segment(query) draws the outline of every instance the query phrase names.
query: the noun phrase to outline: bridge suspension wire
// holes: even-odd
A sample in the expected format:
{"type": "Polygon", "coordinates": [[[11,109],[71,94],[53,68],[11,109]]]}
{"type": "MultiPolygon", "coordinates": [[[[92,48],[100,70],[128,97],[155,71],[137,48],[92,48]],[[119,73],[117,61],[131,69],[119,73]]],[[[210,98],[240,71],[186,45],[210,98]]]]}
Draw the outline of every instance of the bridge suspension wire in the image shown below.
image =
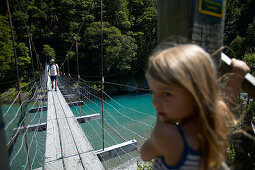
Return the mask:
{"type": "MultiPolygon", "coordinates": [[[[112,108],[121,115],[133,121],[135,121],[145,125],[146,126],[150,127],[148,128],[153,128],[153,127],[147,124],[133,119],[128,117],[129,116],[126,116],[120,112],[114,107],[109,103],[107,101],[103,101],[112,108]]],[[[134,112],[136,112],[140,114],[144,114],[145,115],[154,118],[152,119],[156,119],[156,117],[152,116],[142,112],[139,112],[131,108],[126,107],[121,105],[117,102],[115,101],[108,95],[104,92],[105,96],[108,97],[109,97],[109,99],[113,101],[119,105],[120,106],[127,109],[127,108],[133,111],[134,112]]],[[[87,93],[91,95],[93,95],[93,94],[86,90],[85,89],[86,93],[87,93]]],[[[81,95],[86,97],[87,96],[81,93],[81,95]]],[[[86,86],[89,88],[93,89],[92,87],[86,86]]],[[[99,97],[95,96],[96,98],[100,99],[99,97]]],[[[71,76],[70,78],[72,78],[71,76]]]]}
{"type": "MultiPolygon", "coordinates": [[[[144,115],[148,116],[154,119],[157,119],[156,116],[152,116],[146,113],[139,111],[137,111],[129,107],[124,106],[120,104],[115,100],[111,98],[108,94],[104,92],[107,97],[108,97],[117,104],[121,107],[132,110],[132,111],[143,114],[144,115]]],[[[149,126],[152,128],[154,127],[149,126]]]]}
{"type": "MultiPolygon", "coordinates": [[[[15,159],[17,155],[18,155],[22,148],[23,144],[24,137],[26,136],[28,128],[27,130],[26,128],[26,132],[25,130],[23,137],[22,135],[22,145],[21,143],[19,150],[18,148],[18,153],[17,151],[15,155],[11,160],[10,165],[12,165],[12,163],[15,159]]],[[[30,149],[31,143],[32,143],[34,138],[33,137],[30,143],[30,145],[28,145],[28,151],[27,151],[29,155],[30,149]]],[[[33,118],[30,122],[29,124],[34,120],[37,114],[35,114],[33,118]]],[[[36,133],[38,129],[38,127],[35,132],[33,133],[36,133]]],[[[27,159],[28,163],[30,159],[27,159]]],[[[31,166],[29,163],[30,167],[31,167],[31,166]]]]}
{"type": "MultiPolygon", "coordinates": [[[[13,105],[17,99],[17,98],[20,94],[22,91],[18,92],[18,93],[12,103],[8,108],[6,112],[4,113],[3,118],[7,113],[8,115],[8,113],[13,105]]],[[[31,89],[26,93],[29,93],[36,87],[37,90],[36,83],[37,82],[35,82],[31,89]]],[[[36,93],[33,93],[33,97],[30,98],[33,98],[35,94],[36,93]]],[[[27,102],[30,100],[26,100],[23,102],[27,102]]]]}
{"type": "MultiPolygon", "coordinates": [[[[32,105],[33,108],[37,103],[39,107],[41,106],[43,101],[38,102],[38,98],[36,98],[38,95],[38,91],[42,91],[43,89],[43,83],[45,83],[44,77],[43,79],[38,82],[31,81],[34,82],[34,83],[30,90],[26,92],[23,94],[24,98],[22,102],[22,107],[25,105],[29,106],[31,101],[35,101],[32,105]],[[39,83],[39,86],[36,84],[39,83]]],[[[7,143],[8,149],[12,149],[9,147],[14,147],[13,143],[18,138],[19,130],[20,128],[24,128],[25,127],[21,125],[24,124],[25,121],[27,126],[34,122],[35,118],[37,118],[39,112],[37,109],[37,111],[31,119],[30,119],[31,115],[31,112],[29,115],[25,116],[19,121],[17,130],[10,140],[7,143]]],[[[33,151],[31,154],[31,151],[32,145],[36,145],[34,144],[39,142],[36,141],[38,128],[36,128],[36,129],[29,144],[25,145],[27,149],[27,155],[35,154],[32,159],[32,164],[30,157],[26,157],[25,168],[25,170],[29,164],[29,168],[32,168],[35,160],[35,157],[38,157],[37,152],[38,154],[39,148],[37,148],[35,153],[33,151]]],[[[15,164],[20,163],[20,157],[16,157],[21,153],[23,146],[23,144],[27,141],[26,137],[28,134],[26,129],[24,134],[22,135],[21,142],[20,146],[14,146],[18,149],[14,156],[10,156],[10,167],[12,167],[13,163],[16,162],[15,164]]],[[[8,133],[7,134],[7,138],[9,133],[10,135],[12,131],[13,130],[8,127],[12,127],[9,125],[13,124],[12,128],[14,124],[14,119],[16,119],[18,115],[19,112],[20,114],[21,107],[19,107],[19,108],[15,114],[15,116],[9,115],[10,113],[9,112],[13,106],[13,104],[6,110],[4,119],[7,120],[12,117],[11,121],[7,121],[9,122],[5,127],[5,131],[9,130],[10,129],[8,133]]],[[[41,119],[38,119],[37,123],[39,123],[41,119]]],[[[17,96],[16,97],[13,103],[15,103],[17,96]]],[[[20,93],[24,93],[21,90],[20,93]]],[[[44,92],[44,96],[45,94],[47,92],[44,92]]]]}
{"type": "MultiPolygon", "coordinates": [[[[126,142],[126,140],[122,137],[120,136],[122,135],[120,135],[110,127],[105,123],[103,124],[105,125],[118,136],[123,140],[126,142]]],[[[88,107],[83,106],[85,109],[91,113],[97,113],[95,111],[93,112],[87,108],[88,107]]],[[[100,120],[102,122],[103,122],[101,118],[100,120]]],[[[80,100],[80,97],[79,98],[80,100]]]]}
{"type": "MultiPolygon", "coordinates": [[[[98,133],[96,132],[95,128],[93,128],[94,127],[90,124],[89,120],[88,122],[90,126],[94,131],[98,138],[101,139],[102,139],[98,133]]],[[[116,153],[120,160],[122,160],[120,156],[117,151],[113,151],[116,153]]],[[[110,135],[109,135],[113,140],[113,142],[114,140],[116,144],[117,144],[116,140],[110,135]]],[[[97,122],[96,122],[98,126],[102,129],[99,123],[97,122]]],[[[111,146],[111,144],[106,142],[107,145],[110,146],[111,146]]],[[[106,162],[104,162],[103,163],[107,165],[105,166],[108,166],[106,162]]],[[[77,110],[77,106],[76,109],[77,113],[78,111],[77,110]]],[[[108,131],[107,134],[109,134],[108,131]]]]}
{"type": "MultiPolygon", "coordinates": [[[[118,143],[112,136],[112,134],[111,136],[107,130],[106,133],[117,145],[118,143]]],[[[102,139],[98,134],[89,121],[88,122],[88,123],[90,126],[94,131],[97,136],[98,137],[102,139]]],[[[118,152],[115,151],[115,152],[121,161],[122,161],[122,159],[118,153],[118,152]]],[[[132,157],[133,156],[129,155],[129,153],[125,152],[121,147],[121,150],[127,154],[132,157]]],[[[97,122],[96,122],[98,126],[102,129],[102,125],[101,127],[100,124],[97,122]]],[[[93,112],[89,110],[90,113],[96,113],[95,109],[93,112]]],[[[106,141],[105,141],[108,146],[112,146],[106,141]]],[[[65,88],[64,88],[66,92],[66,89],[68,89],[65,85],[65,88]]],[[[113,131],[108,125],[109,129],[111,129],[114,133],[114,129],[113,131]]],[[[126,141],[125,139],[121,137],[124,141],[126,141]]],[[[86,112],[84,111],[86,110],[82,109],[83,112],[86,112]]],[[[88,108],[84,107],[84,108],[88,110],[88,108]]],[[[75,108],[78,113],[77,109],[77,107],[75,108]]],[[[78,101],[76,100],[74,99],[74,101],[78,101]]],[[[63,82],[62,85],[64,85],[63,82]]],[[[116,131],[115,134],[117,134],[116,131]]],[[[107,163],[105,162],[104,162],[105,164],[107,163]]],[[[91,110],[93,110],[92,108],[91,110]]],[[[101,122],[101,119],[100,120],[101,122]]]]}
{"type": "MultiPolygon", "coordinates": [[[[13,118],[5,128],[5,131],[9,126],[13,121],[14,121],[18,114],[19,110],[21,110],[22,106],[25,102],[21,102],[23,103],[19,106],[19,108],[16,113],[14,117],[13,118]]],[[[8,115],[8,113],[10,109],[13,105],[13,103],[17,100],[15,99],[14,101],[8,109],[7,111],[4,115],[4,117],[7,113],[8,115]]],[[[35,85],[34,83],[34,85],[29,92],[31,92],[35,85]]],[[[20,95],[20,92],[19,92],[17,96],[20,95]]]]}
{"type": "MultiPolygon", "coordinates": [[[[148,92],[151,92],[151,90],[144,88],[140,88],[136,86],[127,85],[123,84],[117,83],[112,82],[104,81],[104,84],[114,85],[119,86],[132,88],[136,90],[148,92]]],[[[83,82],[88,83],[95,83],[99,84],[102,82],[100,81],[87,81],[81,78],[80,78],[83,82]]]]}
{"type": "Polygon", "coordinates": [[[142,91],[151,92],[151,90],[143,88],[139,88],[135,86],[133,86],[122,84],[110,82],[105,81],[105,84],[115,85],[119,86],[128,87],[138,90],[142,91]]]}
{"type": "MultiPolygon", "coordinates": [[[[132,110],[132,111],[140,113],[150,117],[154,119],[156,119],[156,116],[152,116],[148,114],[143,112],[137,111],[129,107],[124,106],[120,104],[109,96],[105,91],[104,94],[118,105],[121,107],[123,107],[123,108],[132,110]]],[[[82,78],[81,80],[86,83],[90,81],[84,81],[82,78]]],[[[128,86],[131,87],[135,88],[135,86],[128,86]]]]}
{"type": "MultiPolygon", "coordinates": [[[[97,105],[94,101],[93,103],[93,100],[89,99],[92,98],[89,96],[93,96],[94,98],[99,99],[99,97],[94,95],[89,92],[89,90],[86,90],[86,87],[85,90],[86,95],[83,94],[83,92],[79,92],[81,93],[81,97],[85,97],[85,100],[95,104],[96,105],[97,105]]],[[[64,81],[68,83],[67,87],[68,86],[71,87],[73,82],[73,84],[75,84],[75,80],[71,77],[67,77],[68,80],[64,81]]],[[[141,136],[140,135],[136,133],[131,131],[131,133],[135,133],[135,135],[141,137],[143,141],[146,140],[146,139],[141,136]]],[[[89,107],[90,110],[94,110],[88,106],[86,107],[84,106],[84,107],[87,111],[89,107]]],[[[129,129],[124,127],[121,125],[119,126],[121,126],[128,131],[130,131],[129,129]]],[[[66,77],[64,78],[65,77],[62,77],[62,80],[63,82],[66,77]]],[[[82,86],[81,91],[84,91],[84,87],[83,88],[82,86]]],[[[87,86],[87,88],[89,88],[94,89],[94,88],[87,86]]],[[[64,89],[66,90],[69,88],[66,88],[66,85],[64,89]]],[[[157,116],[153,117],[156,121],[156,117],[157,116]]],[[[114,130],[114,131],[118,133],[117,130],[114,130]]],[[[109,113],[106,109],[105,111],[108,113],[109,113]]],[[[92,111],[95,113],[96,113],[96,111],[92,111]]],[[[116,119],[115,121],[118,123],[118,122],[116,119]]],[[[152,128],[154,127],[150,126],[152,130],[152,128]]],[[[110,116],[111,118],[111,114],[109,114],[110,116]]],[[[73,90],[72,94],[74,92],[73,90]]],[[[133,120],[135,121],[134,118],[133,120]]],[[[125,140],[124,137],[123,139],[125,140]]],[[[100,106],[96,106],[98,107],[100,106]]],[[[113,127],[112,129],[114,129],[113,127]]]]}
{"type": "MultiPolygon", "coordinates": [[[[126,142],[126,140],[114,130],[105,123],[103,124],[105,125],[118,136],[124,141],[126,142]]],[[[99,120],[103,122],[101,119],[99,120]]]]}
{"type": "MultiPolygon", "coordinates": [[[[29,154],[30,152],[30,150],[34,140],[34,138],[37,134],[38,130],[39,127],[38,126],[34,132],[33,137],[32,135],[32,139],[29,145],[28,152],[29,154]]],[[[26,169],[27,164],[30,160],[27,159],[25,165],[24,169],[26,169]]],[[[32,167],[32,163],[30,166],[32,167]]],[[[34,117],[35,117],[35,116],[34,115],[34,117]]],[[[39,121],[38,122],[39,124],[39,121]]]]}
{"type": "MultiPolygon", "coordinates": [[[[94,104],[97,105],[98,108],[100,108],[100,106],[98,106],[94,101],[90,99],[92,97],[87,97],[87,95],[85,95],[81,92],[80,92],[82,97],[83,95],[85,98],[85,99],[94,104]]],[[[96,113],[96,111],[89,107],[90,106],[84,107],[86,106],[82,105],[85,109],[91,113],[96,113]],[[91,111],[92,109],[93,111],[94,112],[91,111]]],[[[98,102],[100,98],[99,97],[94,95],[87,90],[85,92],[89,95],[93,96],[94,98],[98,99],[98,102]]],[[[65,89],[69,89],[66,87],[65,85],[65,89]]],[[[66,81],[69,82],[70,82],[70,80],[66,81]]],[[[80,97],[79,100],[81,100],[80,97]]],[[[105,110],[106,112],[108,111],[106,110],[105,110]]],[[[62,80],[63,82],[63,79],[62,80]]]]}
{"type": "MultiPolygon", "coordinates": [[[[20,152],[22,148],[23,144],[24,137],[27,132],[27,128],[25,132],[25,133],[22,138],[22,142],[18,150],[18,151],[14,156],[11,161],[10,165],[12,165],[13,161],[15,160],[17,156],[20,152]]],[[[38,130],[38,129],[37,127],[34,133],[31,141],[29,145],[28,151],[30,154],[30,150],[34,140],[37,134],[38,130]]],[[[36,117],[38,113],[38,112],[35,113],[33,117],[28,124],[31,124],[34,120],[36,117]]],[[[25,167],[26,169],[27,164],[29,161],[30,160],[26,159],[25,167]]],[[[35,157],[37,156],[35,152],[34,156],[35,157]]],[[[29,116],[25,119],[27,120],[29,117],[29,116]]],[[[42,102],[41,100],[40,104],[40,106],[42,102]]],[[[39,121],[38,119],[37,124],[39,121]]],[[[35,105],[35,104],[36,103],[32,104],[35,105]]],[[[33,165],[34,164],[30,165],[33,166],[33,165]]],[[[34,101],[37,102],[39,101],[34,101]]],[[[32,158],[34,159],[36,158],[32,158]]]]}
{"type": "MultiPolygon", "coordinates": [[[[98,133],[95,129],[88,120],[87,124],[88,123],[95,133],[93,134],[96,134],[99,139],[102,139],[98,133]]],[[[115,152],[118,156],[120,158],[121,160],[121,158],[117,152],[115,150],[115,152]]],[[[110,144],[106,142],[107,145],[110,146],[112,146],[110,144]]],[[[99,123],[97,121],[98,126],[100,127],[99,123]]],[[[64,89],[68,88],[66,85],[64,89]]],[[[75,99],[72,101],[77,101],[75,99]]],[[[77,107],[75,108],[76,110],[77,112],[77,107]]],[[[111,137],[114,141],[115,139],[111,137]]],[[[83,109],[81,110],[85,112],[83,109]]],[[[117,143],[116,140],[115,142],[117,143]]],[[[63,83],[62,85],[64,85],[63,83]]],[[[94,113],[96,113],[95,111],[94,113]]]]}
{"type": "Polygon", "coordinates": [[[8,114],[9,111],[19,96],[20,92],[18,92],[18,93],[13,101],[6,112],[7,113],[4,113],[3,117],[7,114],[8,114]]]}
{"type": "MultiPolygon", "coordinates": [[[[17,82],[17,80],[15,80],[11,81],[1,82],[0,84],[9,84],[15,82],[17,82]]],[[[33,77],[28,77],[21,80],[25,81],[23,80],[28,80],[32,78],[33,77]]],[[[30,81],[27,83],[30,83],[34,81],[34,80],[30,81]]],[[[20,87],[23,88],[25,86],[20,87]]],[[[3,96],[3,95],[4,94],[0,95],[3,96]]]]}
{"type": "MultiPolygon", "coordinates": [[[[105,123],[103,124],[105,125],[113,132],[118,136],[124,141],[126,142],[126,140],[114,130],[109,126],[105,123]]],[[[84,107],[87,111],[91,113],[95,113],[95,111],[93,112],[86,107],[84,105],[84,107]]],[[[103,122],[101,118],[100,120],[102,122],[103,122]]],[[[70,93],[69,92],[69,94],[70,94],[70,93]]],[[[80,98],[80,97],[79,96],[79,98],[80,98]]],[[[81,116],[81,115],[80,114],[80,116],[81,116]]]]}
{"type": "MultiPolygon", "coordinates": [[[[12,159],[10,163],[10,167],[11,166],[13,161],[14,161],[16,157],[19,153],[20,152],[23,145],[24,136],[27,134],[27,128],[25,132],[25,133],[22,138],[22,144],[20,145],[20,149],[18,149],[18,151],[12,159]]],[[[35,134],[34,134],[32,139],[29,145],[30,147],[28,147],[28,153],[30,153],[30,149],[33,141],[35,134]]],[[[30,122],[29,124],[34,120],[37,114],[35,114],[33,118],[30,122]]],[[[37,130],[36,128],[36,130],[35,133],[37,130]]],[[[16,134],[15,137],[17,136],[16,134]]],[[[27,160],[28,162],[28,159],[27,160]]]]}
{"type": "MultiPolygon", "coordinates": [[[[109,96],[107,93],[103,92],[105,96],[109,98],[109,99],[113,101],[121,107],[132,110],[134,112],[136,112],[140,114],[143,114],[150,117],[154,119],[156,119],[156,117],[154,116],[152,116],[143,112],[137,111],[131,108],[123,106],[109,96]]],[[[85,90],[88,94],[93,95],[93,94],[88,91],[85,90]]],[[[151,128],[153,128],[153,127],[147,124],[145,124],[147,126],[151,128]]],[[[87,86],[88,88],[95,89],[93,87],[87,86]]],[[[71,77],[70,78],[74,80],[72,81],[76,81],[71,77]]],[[[81,93],[81,95],[85,96],[85,95],[81,93]]],[[[94,96],[97,98],[100,98],[96,96],[94,96]]],[[[108,104],[106,100],[105,102],[108,104]]],[[[113,105],[112,107],[114,108],[113,105]]],[[[145,123],[141,123],[143,124],[145,123]]]]}
{"type": "MultiPolygon", "coordinates": [[[[18,129],[16,133],[13,137],[9,142],[8,145],[8,150],[10,147],[13,143],[13,142],[17,136],[18,135],[18,131],[20,128],[22,123],[28,119],[31,113],[30,113],[26,119],[24,118],[26,117],[23,118],[18,127],[18,129]]],[[[13,123],[13,122],[16,118],[20,109],[20,106],[18,110],[13,118],[5,128],[6,131],[7,129],[9,126],[9,125],[13,123]]],[[[26,102],[29,102],[35,97],[37,89],[39,88],[36,86],[36,89],[31,99],[23,102],[22,105],[26,102]]],[[[30,93],[33,89],[35,85],[34,83],[34,85],[28,93],[30,93]]],[[[5,115],[9,112],[10,108],[11,107],[9,107],[6,113],[5,114],[5,115]]],[[[32,107],[34,107],[35,103],[39,100],[36,100],[33,105],[32,107]]]]}

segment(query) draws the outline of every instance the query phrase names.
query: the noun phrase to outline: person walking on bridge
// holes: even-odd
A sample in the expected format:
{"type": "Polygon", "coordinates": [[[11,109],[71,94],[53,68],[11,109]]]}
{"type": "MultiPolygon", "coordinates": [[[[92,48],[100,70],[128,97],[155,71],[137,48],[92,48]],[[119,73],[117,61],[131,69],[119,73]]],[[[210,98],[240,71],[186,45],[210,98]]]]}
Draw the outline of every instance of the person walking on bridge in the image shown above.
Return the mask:
{"type": "Polygon", "coordinates": [[[55,91],[57,91],[57,80],[60,72],[59,71],[59,66],[56,64],[55,63],[54,59],[52,59],[51,58],[50,63],[48,70],[48,73],[50,77],[52,86],[52,89],[54,89],[53,83],[55,80],[55,91]]]}

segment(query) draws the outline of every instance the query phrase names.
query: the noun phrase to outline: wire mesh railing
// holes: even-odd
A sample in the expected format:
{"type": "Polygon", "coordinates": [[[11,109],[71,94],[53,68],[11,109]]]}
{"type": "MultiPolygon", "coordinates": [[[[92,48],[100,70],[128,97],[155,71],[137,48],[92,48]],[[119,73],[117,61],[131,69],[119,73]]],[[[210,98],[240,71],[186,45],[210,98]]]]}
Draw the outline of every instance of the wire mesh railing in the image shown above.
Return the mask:
{"type": "MultiPolygon", "coordinates": [[[[104,108],[103,109],[105,114],[104,119],[105,125],[105,139],[104,139],[106,147],[112,146],[129,140],[136,139],[138,142],[138,151],[146,139],[150,134],[156,122],[156,114],[151,105],[151,101],[149,99],[147,102],[147,111],[143,111],[144,108],[136,102],[137,106],[139,106],[140,110],[135,109],[130,106],[126,106],[120,103],[114,99],[104,92],[103,95],[104,108]]],[[[73,107],[72,110],[75,116],[81,116],[98,113],[101,114],[102,107],[101,104],[102,100],[101,95],[101,91],[96,85],[92,86],[83,81],[77,81],[73,78],[68,76],[61,76],[61,80],[58,87],[61,87],[61,91],[66,97],[67,102],[74,102],[83,101],[84,105],[73,107]]],[[[96,150],[102,149],[102,119],[94,121],[84,123],[86,124],[80,124],[93,147],[96,150]]],[[[103,162],[106,168],[113,168],[114,166],[118,166],[123,163],[131,160],[133,161],[139,159],[139,153],[135,151],[131,153],[125,153],[125,155],[119,155],[115,158],[103,162]]],[[[144,94],[144,92],[141,96],[151,95],[150,93],[144,94]]],[[[133,95],[131,100],[136,99],[133,95]]]]}
{"type": "Polygon", "coordinates": [[[38,132],[38,128],[34,129],[36,130],[28,133],[27,129],[25,129],[24,133],[20,133],[19,130],[30,125],[37,124],[46,120],[46,112],[39,112],[39,110],[34,113],[29,111],[33,108],[38,107],[48,106],[46,102],[38,98],[42,96],[47,96],[47,90],[45,90],[45,84],[47,81],[47,76],[44,75],[40,78],[34,80],[30,82],[31,85],[27,84],[26,88],[22,87],[20,92],[15,91],[8,93],[10,94],[5,93],[5,98],[9,97],[15,99],[10,103],[6,102],[2,104],[3,115],[3,119],[5,123],[4,127],[6,138],[6,147],[8,148],[9,156],[9,165],[11,169],[33,169],[43,165],[44,155],[40,154],[44,152],[44,147],[38,147],[38,143],[42,144],[45,143],[45,132],[38,132]],[[20,93],[23,99],[20,105],[17,99],[20,93]],[[16,96],[13,97],[12,93],[16,92],[16,96]],[[22,116],[21,107],[24,113],[24,116],[22,116]]]}

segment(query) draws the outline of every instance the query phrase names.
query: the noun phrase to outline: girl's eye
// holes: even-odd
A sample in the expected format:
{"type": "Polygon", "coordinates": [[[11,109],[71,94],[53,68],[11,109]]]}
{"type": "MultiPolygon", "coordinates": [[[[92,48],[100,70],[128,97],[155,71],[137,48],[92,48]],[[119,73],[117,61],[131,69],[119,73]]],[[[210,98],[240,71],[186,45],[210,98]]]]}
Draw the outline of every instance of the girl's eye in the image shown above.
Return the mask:
{"type": "Polygon", "coordinates": [[[167,97],[173,95],[171,93],[167,92],[163,92],[163,96],[167,97]]]}

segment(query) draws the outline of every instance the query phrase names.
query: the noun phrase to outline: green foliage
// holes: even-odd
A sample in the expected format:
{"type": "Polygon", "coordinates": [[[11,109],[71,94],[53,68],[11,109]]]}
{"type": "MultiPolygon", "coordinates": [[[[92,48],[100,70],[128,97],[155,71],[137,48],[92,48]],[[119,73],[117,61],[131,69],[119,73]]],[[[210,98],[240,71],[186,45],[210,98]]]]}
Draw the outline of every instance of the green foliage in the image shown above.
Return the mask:
{"type": "MultiPolygon", "coordinates": [[[[244,60],[248,64],[251,69],[251,73],[255,75],[255,49],[254,51],[255,35],[255,1],[247,0],[249,1],[239,0],[228,0],[226,10],[225,33],[224,41],[225,45],[229,46],[234,52],[237,58],[244,60]]],[[[231,144],[228,151],[228,163],[231,167],[231,169],[254,169],[255,153],[254,140],[250,139],[245,135],[241,133],[236,133],[231,136],[231,144]]],[[[239,118],[243,116],[240,122],[236,128],[240,128],[249,134],[254,136],[254,132],[251,130],[249,130],[251,126],[251,121],[254,116],[255,107],[254,101],[249,103],[247,107],[244,102],[245,101],[239,100],[239,102],[233,111],[235,115],[239,118]]],[[[230,56],[235,57],[228,49],[227,54],[230,56]]]]}
{"type": "Polygon", "coordinates": [[[128,1],[126,0],[105,0],[104,3],[104,7],[107,12],[105,17],[108,22],[111,22],[111,24],[121,29],[126,29],[124,30],[130,29],[132,25],[130,21],[129,20],[129,16],[128,1]]]}
{"type": "Polygon", "coordinates": [[[12,59],[14,55],[11,38],[11,31],[8,23],[7,22],[7,17],[3,16],[0,15],[0,82],[4,82],[7,73],[10,73],[12,61],[11,59],[12,59]]]}
{"type": "Polygon", "coordinates": [[[69,60],[71,57],[71,59],[75,57],[75,52],[74,51],[70,51],[67,53],[69,57],[69,60]]]}
{"type": "Polygon", "coordinates": [[[236,154],[235,149],[233,145],[234,144],[230,145],[228,149],[227,154],[228,159],[231,159],[229,160],[234,161],[236,154]]]}
{"type": "MultiPolygon", "coordinates": [[[[57,61],[63,61],[67,53],[69,54],[69,64],[74,67],[70,67],[70,74],[76,74],[77,70],[76,65],[76,52],[75,45],[72,45],[74,41],[73,36],[78,37],[79,61],[79,65],[85,66],[80,68],[80,75],[99,75],[101,71],[100,28],[100,1],[86,0],[79,0],[75,1],[69,0],[50,1],[42,0],[38,1],[34,0],[21,0],[17,2],[10,2],[11,10],[13,14],[13,21],[17,39],[16,40],[17,44],[22,43],[27,43],[27,28],[32,34],[35,47],[40,54],[40,60],[43,64],[46,59],[57,57],[57,61]]],[[[104,76],[111,75],[125,80],[128,74],[131,79],[144,74],[144,70],[148,55],[156,45],[156,20],[157,16],[156,11],[157,0],[107,0],[103,2],[103,38],[104,76]]],[[[0,31],[8,34],[8,44],[6,40],[0,40],[0,47],[6,49],[0,51],[0,61],[11,58],[13,55],[9,28],[6,27],[0,31]]],[[[29,61],[25,54],[27,51],[24,46],[20,45],[22,56],[20,60],[21,67],[26,66],[29,61]]],[[[11,68],[10,64],[5,64],[2,68],[6,71],[11,68]]],[[[21,76],[29,77],[29,69],[26,74],[21,76]]],[[[2,70],[0,76],[6,77],[2,70]]],[[[7,20],[2,24],[7,25],[7,20]]]]}
{"type": "Polygon", "coordinates": [[[18,62],[19,68],[20,68],[24,69],[27,65],[31,63],[29,55],[29,50],[24,43],[20,43],[16,45],[17,50],[18,62]]]}
{"type": "Polygon", "coordinates": [[[11,31],[8,23],[7,22],[7,17],[3,16],[0,15],[0,61],[1,63],[6,62],[10,62],[12,57],[13,57],[13,51],[11,37],[10,35],[11,31]]]}
{"type": "MultiPolygon", "coordinates": [[[[4,94],[3,92],[3,96],[5,93],[8,94],[8,95],[3,98],[2,97],[2,102],[4,103],[8,103],[13,102],[13,101],[16,97],[18,94],[17,86],[17,82],[13,82],[11,86],[10,85],[8,89],[4,94]]],[[[31,88],[33,84],[33,83],[22,82],[22,79],[20,83],[20,88],[22,92],[22,96],[26,96],[31,95],[31,94],[33,91],[30,92],[30,94],[28,94],[28,90],[29,92],[31,88]]]]}
{"type": "Polygon", "coordinates": [[[140,161],[142,162],[137,162],[137,169],[140,170],[151,170],[152,168],[152,162],[148,162],[140,161]]]}
{"type": "MultiPolygon", "coordinates": [[[[235,57],[238,58],[242,57],[244,47],[243,49],[243,38],[241,36],[237,35],[233,41],[231,42],[230,47],[234,52],[235,53],[235,57]]],[[[228,51],[226,52],[228,56],[234,57],[234,53],[233,55],[232,52],[230,50],[226,50],[228,51]]]]}
{"type": "Polygon", "coordinates": [[[15,68],[13,62],[11,62],[15,60],[12,60],[14,55],[13,51],[12,42],[13,41],[9,40],[10,36],[10,30],[8,26],[9,25],[4,25],[6,24],[5,19],[6,21],[5,17],[0,16],[0,39],[0,80],[1,84],[0,93],[4,92],[6,90],[4,89],[10,88],[10,83],[6,83],[6,82],[10,82],[14,78],[15,74],[14,70],[15,68]]]}
{"type": "Polygon", "coordinates": [[[255,74],[255,53],[249,54],[251,53],[246,53],[244,56],[244,60],[249,66],[251,70],[251,72],[254,76],[255,74]]]}
{"type": "Polygon", "coordinates": [[[249,38],[253,39],[253,43],[255,40],[255,17],[252,22],[252,23],[249,24],[247,29],[247,33],[249,38]]]}
{"type": "MultiPolygon", "coordinates": [[[[135,60],[137,46],[135,43],[135,39],[130,36],[121,33],[121,31],[117,28],[113,26],[112,26],[107,22],[103,22],[104,39],[103,43],[104,47],[104,61],[106,74],[110,72],[115,73],[119,71],[129,71],[131,68],[131,64],[133,60],[135,60]]],[[[100,22],[93,22],[87,29],[86,31],[87,43],[89,50],[94,51],[94,57],[99,56],[100,56],[99,43],[100,45],[100,22]]]]}
{"type": "MultiPolygon", "coordinates": [[[[246,61],[249,66],[251,69],[251,73],[254,74],[255,72],[255,65],[254,67],[255,60],[254,56],[255,48],[254,46],[255,42],[255,1],[247,0],[249,1],[240,0],[242,1],[236,0],[229,0],[228,2],[227,0],[227,5],[225,29],[225,45],[230,46],[230,48],[234,51],[236,58],[246,61]]],[[[225,51],[229,56],[234,57],[230,50],[225,51]]]]}
{"type": "Polygon", "coordinates": [[[9,94],[9,95],[4,98],[3,98],[1,102],[5,103],[9,103],[15,99],[18,93],[18,91],[17,90],[15,91],[13,90],[17,89],[16,87],[12,87],[10,88],[5,92],[9,94]]]}
{"type": "Polygon", "coordinates": [[[228,0],[227,2],[226,11],[225,30],[225,44],[228,45],[235,39],[236,35],[238,35],[242,37],[246,37],[247,35],[247,27],[248,29],[250,23],[252,22],[255,15],[255,1],[249,0],[228,0]]]}
{"type": "Polygon", "coordinates": [[[43,45],[43,51],[42,52],[46,58],[53,59],[55,59],[56,54],[55,53],[54,49],[49,46],[51,45],[45,45],[47,44],[43,45]]]}

